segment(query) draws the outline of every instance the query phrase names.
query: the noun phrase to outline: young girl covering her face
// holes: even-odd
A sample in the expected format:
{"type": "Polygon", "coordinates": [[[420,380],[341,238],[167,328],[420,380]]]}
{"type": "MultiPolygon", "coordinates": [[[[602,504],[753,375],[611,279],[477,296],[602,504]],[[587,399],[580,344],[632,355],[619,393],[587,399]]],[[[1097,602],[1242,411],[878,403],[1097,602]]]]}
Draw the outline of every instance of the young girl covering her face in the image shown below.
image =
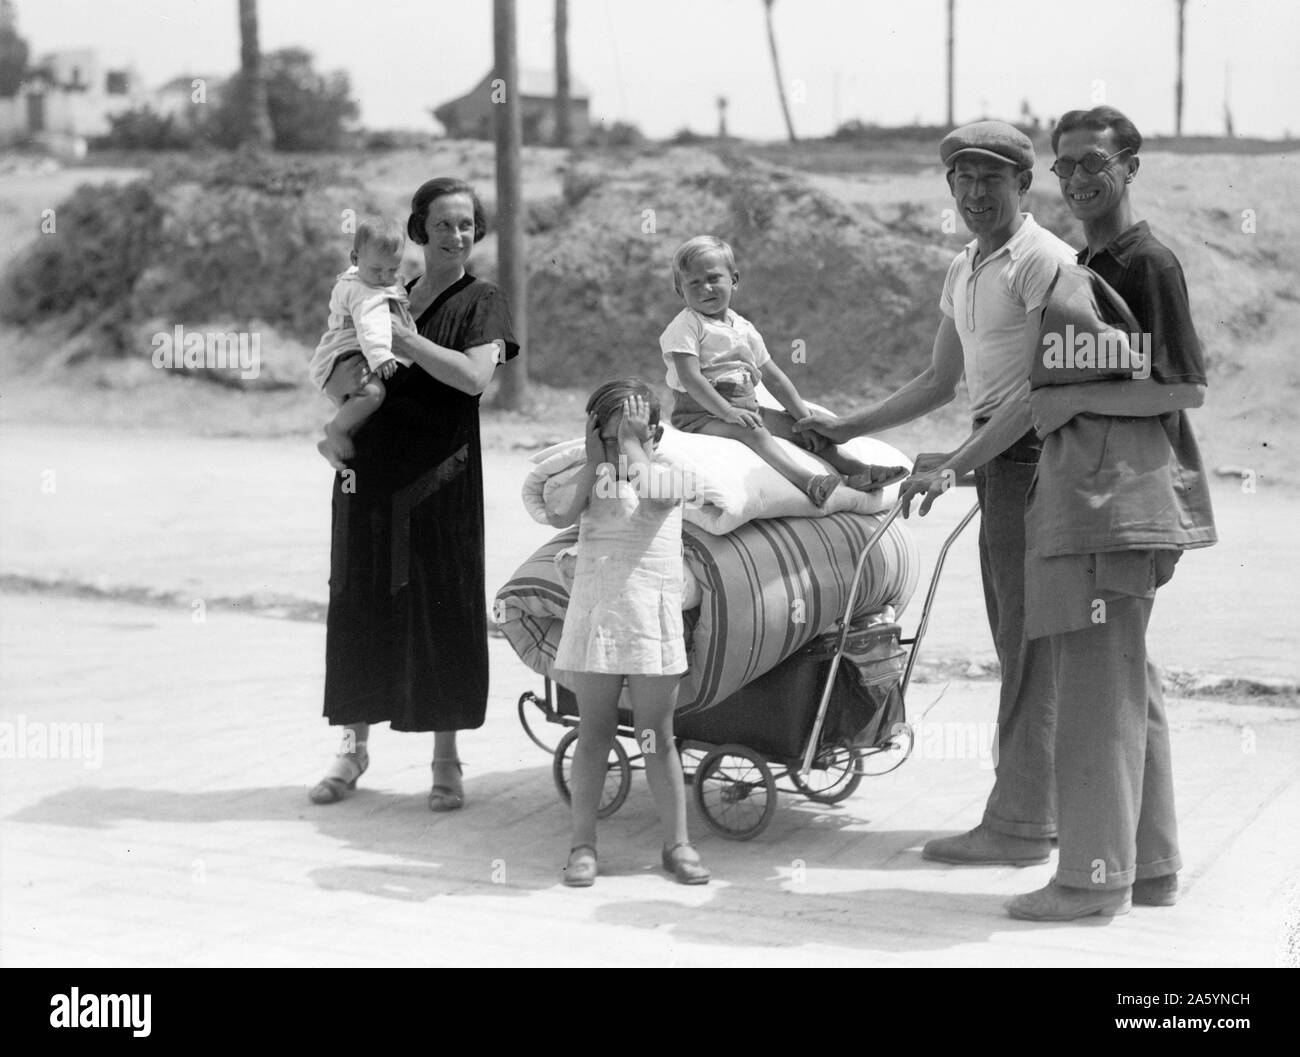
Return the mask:
{"type": "Polygon", "coordinates": [[[610,748],[617,731],[619,701],[625,681],[630,695],[636,737],[664,832],[662,864],[681,884],[706,884],[710,875],[688,840],[684,780],[672,728],[679,678],[687,668],[682,618],[682,494],[673,483],[671,470],[656,459],[659,407],[654,393],[637,378],[607,382],[592,393],[587,405],[586,456],[571,504],[552,518],[553,525],[580,524],[574,583],[555,663],[561,681],[573,689],[578,702],[580,730],[571,768],[572,843],[563,881],[578,888],[593,884],[597,874],[596,819],[610,748]]]}

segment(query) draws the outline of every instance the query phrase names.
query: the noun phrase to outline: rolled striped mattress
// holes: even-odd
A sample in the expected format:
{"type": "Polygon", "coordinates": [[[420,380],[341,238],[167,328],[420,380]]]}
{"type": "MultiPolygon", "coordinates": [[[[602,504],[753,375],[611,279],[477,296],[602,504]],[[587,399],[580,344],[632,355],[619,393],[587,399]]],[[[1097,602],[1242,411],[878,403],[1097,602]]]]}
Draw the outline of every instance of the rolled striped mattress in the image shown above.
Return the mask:
{"type": "MultiPolygon", "coordinates": [[[[843,612],[857,557],[884,515],[843,512],[817,518],[778,518],[752,521],[722,536],[688,524],[683,527],[684,561],[700,587],[700,605],[684,613],[689,670],[683,677],[677,714],[703,711],[777,665],[817,635],[830,628],[843,612]]],[[[564,530],[536,551],[496,594],[494,613],[499,628],[523,662],[540,675],[555,678],[554,662],[568,602],[568,589],[555,561],[556,554],[576,544],[577,527],[564,530]]],[[[893,523],[869,556],[854,616],[865,616],[891,605],[900,614],[916,587],[920,558],[914,541],[901,519],[893,523]]]]}

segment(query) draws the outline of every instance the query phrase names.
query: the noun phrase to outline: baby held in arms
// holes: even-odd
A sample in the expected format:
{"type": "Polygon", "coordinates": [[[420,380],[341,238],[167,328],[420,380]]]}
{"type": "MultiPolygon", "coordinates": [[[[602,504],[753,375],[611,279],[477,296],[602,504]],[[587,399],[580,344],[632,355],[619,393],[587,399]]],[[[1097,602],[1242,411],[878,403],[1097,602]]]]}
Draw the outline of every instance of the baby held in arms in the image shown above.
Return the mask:
{"type": "Polygon", "coordinates": [[[908,476],[905,468],[872,466],[850,456],[817,432],[794,432],[794,422],[810,414],[798,391],[771,357],[757,328],[729,307],[739,279],[731,246],[715,236],[696,236],[677,249],[673,261],[674,286],[686,305],[659,338],[667,369],[667,383],[675,398],[670,423],[680,430],[726,437],[745,444],[808,496],[813,505],[822,508],[833,491],[842,484],[859,491],[874,491],[908,476]],[[779,437],[819,456],[838,473],[809,471],[776,442],[779,437]],[[760,380],[786,410],[780,411],[760,406],[756,390],[760,380]]]}
{"type": "Polygon", "coordinates": [[[407,327],[413,328],[406,292],[396,278],[406,244],[405,228],[395,220],[367,219],[358,223],[351,255],[352,266],[338,276],[330,297],[328,327],[316,350],[309,368],[312,380],[340,410],[324,427],[325,437],[316,447],[338,471],[355,455],[351,436],[381,406],[386,394],[384,383],[401,365],[410,367],[412,361],[392,352],[392,318],[395,314],[407,327]],[[365,369],[356,372],[348,362],[355,358],[365,369]]]}

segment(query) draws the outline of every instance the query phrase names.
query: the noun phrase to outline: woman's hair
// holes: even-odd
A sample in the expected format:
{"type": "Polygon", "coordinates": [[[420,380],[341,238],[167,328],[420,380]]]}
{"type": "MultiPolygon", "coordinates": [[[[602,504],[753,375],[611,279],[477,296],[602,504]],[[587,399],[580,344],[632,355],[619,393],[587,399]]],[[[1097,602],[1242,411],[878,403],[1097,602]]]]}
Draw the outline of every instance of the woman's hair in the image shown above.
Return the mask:
{"type": "Polygon", "coordinates": [[[397,253],[405,246],[407,236],[402,226],[398,221],[384,217],[370,217],[361,221],[357,226],[354,236],[353,250],[360,255],[368,246],[373,246],[384,252],[397,253]]]}
{"type": "Polygon", "coordinates": [[[649,426],[653,433],[660,422],[661,409],[658,397],[650,387],[638,378],[627,378],[604,383],[595,390],[588,399],[585,411],[589,414],[595,412],[599,428],[603,428],[613,414],[621,409],[625,400],[630,397],[639,396],[646,400],[649,413],[649,426]]]}
{"type": "Polygon", "coordinates": [[[692,238],[680,246],[674,254],[672,263],[674,288],[678,294],[682,295],[681,280],[682,274],[700,258],[713,254],[722,254],[729,272],[736,273],[736,268],[733,250],[729,244],[720,238],[709,235],[700,235],[692,238]]]}
{"type": "Polygon", "coordinates": [[[466,193],[472,201],[474,221],[474,243],[481,241],[488,231],[482,203],[471,185],[459,179],[447,177],[439,177],[426,182],[419,187],[412,198],[410,216],[407,223],[407,236],[418,245],[424,245],[428,242],[426,228],[428,211],[432,202],[443,196],[466,193]]]}
{"type": "Polygon", "coordinates": [[[1053,152],[1057,151],[1060,138],[1064,133],[1077,129],[1084,129],[1097,132],[1112,131],[1117,148],[1129,150],[1135,156],[1142,146],[1142,136],[1129,118],[1115,107],[1099,106],[1088,110],[1073,110],[1063,115],[1052,132],[1051,145],[1053,152]]]}

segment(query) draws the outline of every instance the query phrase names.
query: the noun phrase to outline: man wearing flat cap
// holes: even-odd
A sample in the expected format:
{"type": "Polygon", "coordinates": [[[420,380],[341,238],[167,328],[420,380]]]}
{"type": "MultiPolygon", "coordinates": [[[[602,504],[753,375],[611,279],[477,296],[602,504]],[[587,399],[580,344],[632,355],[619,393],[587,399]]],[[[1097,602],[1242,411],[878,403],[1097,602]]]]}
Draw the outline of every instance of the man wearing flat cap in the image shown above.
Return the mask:
{"type": "Polygon", "coordinates": [[[926,843],[924,857],[946,863],[1031,865],[1047,861],[1056,830],[1054,772],[1054,686],[1050,654],[1042,642],[1025,640],[1024,618],[1025,506],[1041,444],[1035,434],[1028,404],[1029,373],[1039,334],[1032,315],[1042,306],[1060,263],[1074,262],[1075,252],[1019,208],[1032,180],[1034,145],[1021,131],[1001,121],[981,121],[955,129],[939,145],[957,211],[974,237],[949,265],[940,301],[941,319],[928,369],[888,397],[844,418],[816,413],[797,424],[840,442],[859,435],[876,433],[921,417],[953,400],[964,372],[971,402],[973,432],[957,450],[917,466],[900,493],[907,511],[913,498],[922,497],[921,515],[956,478],[974,470],[981,513],[979,548],[986,606],[1001,669],[995,783],[979,826],[967,833],[926,843]]]}

